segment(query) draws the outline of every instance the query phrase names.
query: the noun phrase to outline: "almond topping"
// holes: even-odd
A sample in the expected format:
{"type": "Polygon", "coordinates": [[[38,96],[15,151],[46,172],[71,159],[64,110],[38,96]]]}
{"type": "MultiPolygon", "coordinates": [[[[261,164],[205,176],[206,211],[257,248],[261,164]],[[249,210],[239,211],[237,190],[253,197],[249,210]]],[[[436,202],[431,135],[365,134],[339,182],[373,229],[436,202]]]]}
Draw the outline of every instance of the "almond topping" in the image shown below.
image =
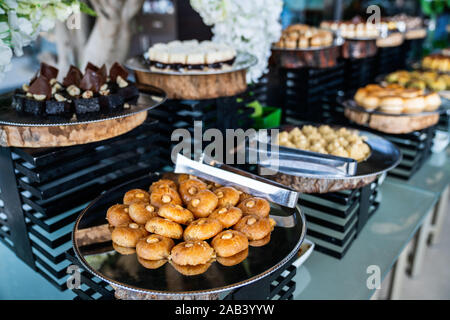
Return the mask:
{"type": "Polygon", "coordinates": [[[221,238],[224,239],[230,239],[234,236],[233,235],[231,232],[227,232],[229,233],[225,233],[224,236],[223,234],[221,238]]]}
{"type": "Polygon", "coordinates": [[[137,196],[135,197],[140,198],[144,198],[145,195],[143,193],[139,193],[135,195],[137,196]]]}
{"type": "Polygon", "coordinates": [[[195,187],[191,187],[190,189],[189,187],[188,193],[191,195],[195,195],[197,192],[197,188],[195,187]]]}
{"type": "Polygon", "coordinates": [[[252,201],[248,201],[246,204],[246,207],[251,208],[253,208],[255,205],[256,204],[255,201],[251,200],[252,201]]]}
{"type": "Polygon", "coordinates": [[[188,248],[193,246],[193,244],[191,243],[186,243],[185,246],[186,247],[188,248]]]}
{"type": "Polygon", "coordinates": [[[227,208],[222,208],[217,212],[220,214],[226,213],[228,210],[227,208]]]}
{"type": "Polygon", "coordinates": [[[197,207],[200,203],[200,200],[199,199],[196,199],[192,200],[191,204],[193,207],[197,207]]]}
{"type": "Polygon", "coordinates": [[[153,206],[149,205],[147,205],[146,208],[147,211],[150,212],[154,212],[154,210],[155,210],[153,206]]]}
{"type": "Polygon", "coordinates": [[[248,225],[253,225],[257,220],[253,217],[252,217],[248,219],[247,222],[248,225]]]}
{"type": "Polygon", "coordinates": [[[138,229],[139,227],[139,225],[135,223],[131,223],[130,225],[129,223],[129,227],[132,229],[138,229]]]}
{"type": "Polygon", "coordinates": [[[147,238],[146,242],[150,244],[153,243],[155,243],[159,242],[159,239],[155,237],[150,237],[148,238],[147,238]]]}
{"type": "Polygon", "coordinates": [[[164,203],[168,203],[172,201],[170,200],[172,200],[170,196],[166,195],[162,196],[162,202],[164,203]]]}
{"type": "Polygon", "coordinates": [[[223,198],[224,195],[223,192],[219,192],[215,195],[219,198],[223,198]]]}

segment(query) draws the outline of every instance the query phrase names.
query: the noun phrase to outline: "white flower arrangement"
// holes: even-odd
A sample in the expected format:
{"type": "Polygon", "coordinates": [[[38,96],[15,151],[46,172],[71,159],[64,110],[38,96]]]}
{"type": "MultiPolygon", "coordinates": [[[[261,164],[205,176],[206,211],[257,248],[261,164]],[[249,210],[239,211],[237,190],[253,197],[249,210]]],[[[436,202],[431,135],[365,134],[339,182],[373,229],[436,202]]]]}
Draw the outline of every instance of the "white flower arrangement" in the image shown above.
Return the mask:
{"type": "Polygon", "coordinates": [[[93,11],[84,4],[76,0],[0,0],[0,80],[4,73],[10,70],[13,53],[17,56],[23,55],[23,47],[27,46],[38,37],[39,33],[51,30],[55,25],[55,20],[65,21],[73,14],[82,11],[93,15],[93,11]]]}
{"type": "Polygon", "coordinates": [[[259,0],[255,1],[241,0],[190,0],[191,5],[200,15],[206,25],[213,25],[213,41],[225,43],[233,46],[236,50],[250,53],[257,57],[258,61],[257,65],[251,68],[247,74],[247,82],[257,82],[262,75],[267,72],[268,60],[271,54],[271,44],[279,40],[282,28],[279,20],[282,10],[282,0],[259,0]]]}

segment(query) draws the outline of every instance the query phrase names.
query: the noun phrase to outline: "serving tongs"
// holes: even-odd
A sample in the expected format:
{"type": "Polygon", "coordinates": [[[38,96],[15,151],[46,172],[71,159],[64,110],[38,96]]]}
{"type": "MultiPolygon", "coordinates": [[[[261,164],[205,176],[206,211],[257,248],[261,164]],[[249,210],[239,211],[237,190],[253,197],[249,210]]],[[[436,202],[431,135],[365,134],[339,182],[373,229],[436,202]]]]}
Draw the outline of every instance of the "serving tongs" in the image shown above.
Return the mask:
{"type": "MultiPolygon", "coordinates": [[[[262,198],[286,208],[295,209],[301,212],[298,203],[299,192],[288,189],[283,185],[250,173],[219,162],[210,158],[203,154],[198,161],[192,160],[178,153],[176,160],[175,168],[174,172],[180,174],[188,174],[205,179],[223,186],[231,186],[236,188],[243,192],[250,194],[253,196],[262,198]]],[[[295,215],[287,216],[270,216],[276,220],[278,226],[287,227],[292,227],[295,223],[295,215]]]]}
{"type": "Polygon", "coordinates": [[[353,159],[303,150],[276,145],[269,143],[269,139],[266,135],[266,139],[259,137],[252,137],[258,141],[259,148],[254,147],[255,143],[250,142],[246,148],[247,154],[258,154],[258,164],[262,167],[274,172],[278,171],[296,175],[307,174],[311,175],[345,177],[354,176],[357,171],[357,161],[353,159]],[[267,146],[261,149],[261,144],[267,146]]]}

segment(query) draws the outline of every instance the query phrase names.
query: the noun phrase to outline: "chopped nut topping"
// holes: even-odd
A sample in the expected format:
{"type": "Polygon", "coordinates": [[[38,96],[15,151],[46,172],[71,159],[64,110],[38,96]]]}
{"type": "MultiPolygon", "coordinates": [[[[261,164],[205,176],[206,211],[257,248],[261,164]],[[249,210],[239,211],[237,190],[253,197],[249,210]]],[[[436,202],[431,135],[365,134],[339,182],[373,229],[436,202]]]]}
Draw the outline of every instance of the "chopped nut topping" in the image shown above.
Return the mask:
{"type": "Polygon", "coordinates": [[[57,79],[56,78],[52,78],[49,83],[51,83],[49,84],[53,86],[56,82],[57,84],[57,79]]]}
{"type": "Polygon", "coordinates": [[[253,225],[257,220],[253,217],[252,217],[248,219],[247,222],[248,225],[253,225]]]}
{"type": "Polygon", "coordinates": [[[29,92],[27,92],[26,96],[29,97],[34,97],[32,96],[34,95],[29,92]]]}
{"type": "Polygon", "coordinates": [[[227,208],[222,208],[217,212],[220,214],[226,213],[228,210],[227,208]]]}
{"type": "Polygon", "coordinates": [[[93,93],[92,91],[88,90],[86,91],[82,94],[82,98],[87,99],[92,98],[94,94],[93,93]]]}
{"type": "Polygon", "coordinates": [[[123,107],[125,109],[130,109],[131,106],[127,103],[125,103],[123,107]]]}
{"type": "Polygon", "coordinates": [[[29,85],[27,84],[23,84],[22,87],[23,91],[28,92],[29,88],[29,85]]]}
{"type": "Polygon", "coordinates": [[[53,85],[52,90],[55,89],[53,90],[59,91],[63,88],[62,87],[59,83],[55,83],[57,84],[53,85]]]}
{"type": "Polygon", "coordinates": [[[219,198],[223,198],[224,195],[223,192],[219,192],[215,195],[219,198]]]}
{"type": "Polygon", "coordinates": [[[139,225],[135,223],[131,223],[130,225],[129,223],[129,227],[132,229],[138,229],[139,227],[139,225]]]}
{"type": "Polygon", "coordinates": [[[116,80],[117,83],[120,88],[124,88],[128,86],[128,82],[125,80],[120,76],[118,76],[116,80]]]}
{"type": "Polygon", "coordinates": [[[69,94],[69,95],[73,97],[74,96],[79,96],[81,92],[81,90],[77,87],[74,85],[70,85],[66,90],[69,94]]]}
{"type": "Polygon", "coordinates": [[[104,91],[108,89],[108,85],[106,83],[104,84],[100,87],[101,92],[102,91],[104,91]]]}
{"type": "Polygon", "coordinates": [[[63,102],[67,100],[65,97],[60,94],[55,94],[54,96],[57,101],[59,102],[63,102]]]}
{"type": "Polygon", "coordinates": [[[191,204],[193,207],[197,207],[200,203],[200,200],[198,199],[194,199],[191,203],[191,204]]]}
{"type": "Polygon", "coordinates": [[[154,212],[155,208],[153,206],[149,205],[147,205],[146,208],[146,210],[150,212],[154,212]]]}
{"type": "Polygon", "coordinates": [[[166,195],[162,196],[162,202],[164,203],[168,203],[172,201],[170,200],[172,200],[170,196],[166,195]]]}
{"type": "Polygon", "coordinates": [[[256,204],[255,201],[251,200],[252,201],[248,201],[246,204],[246,207],[251,208],[253,208],[255,205],[256,204]]]}
{"type": "Polygon", "coordinates": [[[224,236],[223,234],[221,238],[224,239],[231,239],[233,236],[234,235],[230,232],[225,233],[224,236]]]}
{"type": "Polygon", "coordinates": [[[110,94],[110,90],[100,90],[99,93],[100,95],[105,96],[109,95],[110,94]]]}
{"type": "Polygon", "coordinates": [[[193,244],[191,243],[186,243],[185,246],[186,247],[188,248],[193,246],[193,244]]]}
{"type": "Polygon", "coordinates": [[[44,101],[46,99],[46,95],[33,94],[33,98],[38,101],[44,101]]]}
{"type": "Polygon", "coordinates": [[[197,192],[197,188],[195,187],[191,187],[190,189],[189,187],[188,193],[191,195],[195,195],[197,192]]]}
{"type": "Polygon", "coordinates": [[[146,242],[150,244],[152,243],[156,243],[160,241],[158,238],[154,237],[148,237],[146,241],[146,242]]]}

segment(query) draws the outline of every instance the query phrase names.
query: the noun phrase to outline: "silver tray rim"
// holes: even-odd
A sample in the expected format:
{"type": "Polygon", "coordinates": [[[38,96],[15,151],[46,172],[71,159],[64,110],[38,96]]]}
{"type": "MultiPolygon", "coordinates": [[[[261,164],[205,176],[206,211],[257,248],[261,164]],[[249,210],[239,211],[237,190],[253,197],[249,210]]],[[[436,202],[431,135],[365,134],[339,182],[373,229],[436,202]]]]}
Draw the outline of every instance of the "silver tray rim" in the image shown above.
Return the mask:
{"type": "MultiPolygon", "coordinates": [[[[306,226],[306,219],[302,210],[301,209],[299,204],[296,205],[296,210],[302,222],[302,228],[300,238],[296,245],[287,256],[271,268],[260,274],[246,280],[219,288],[204,290],[177,292],[150,290],[139,288],[133,286],[120,283],[107,277],[92,269],[82,256],[76,243],[74,235],[81,219],[92,205],[93,205],[109,191],[106,191],[94,199],[78,216],[73,227],[71,237],[73,250],[82,267],[98,278],[112,285],[125,290],[129,290],[138,293],[150,294],[164,296],[188,296],[219,293],[221,292],[233,290],[255,282],[271,274],[280,268],[296,255],[298,251],[305,239],[307,227],[306,226]]],[[[141,177],[124,183],[111,189],[112,190],[119,188],[143,178],[141,177]]]]}
{"type": "Polygon", "coordinates": [[[199,76],[214,75],[231,73],[247,69],[257,64],[258,60],[255,56],[251,54],[246,52],[238,51],[236,57],[237,58],[229,70],[197,71],[182,72],[176,71],[162,71],[150,70],[150,68],[140,65],[133,65],[136,64],[140,64],[139,59],[145,58],[145,54],[141,54],[130,58],[126,61],[124,65],[130,70],[142,72],[150,74],[166,75],[185,76],[199,76]]]}

